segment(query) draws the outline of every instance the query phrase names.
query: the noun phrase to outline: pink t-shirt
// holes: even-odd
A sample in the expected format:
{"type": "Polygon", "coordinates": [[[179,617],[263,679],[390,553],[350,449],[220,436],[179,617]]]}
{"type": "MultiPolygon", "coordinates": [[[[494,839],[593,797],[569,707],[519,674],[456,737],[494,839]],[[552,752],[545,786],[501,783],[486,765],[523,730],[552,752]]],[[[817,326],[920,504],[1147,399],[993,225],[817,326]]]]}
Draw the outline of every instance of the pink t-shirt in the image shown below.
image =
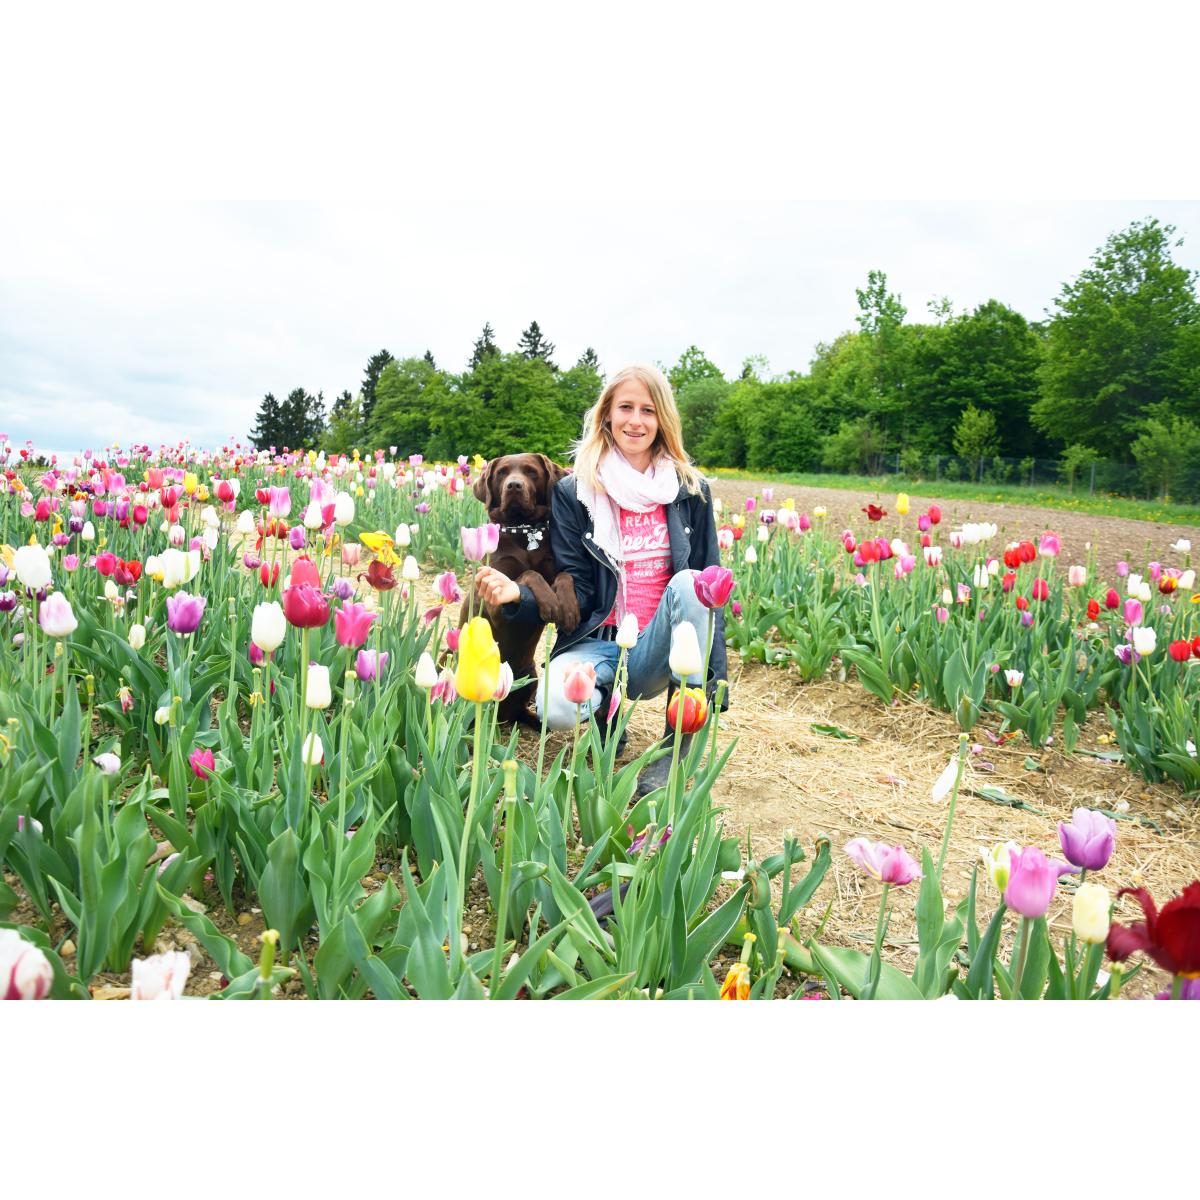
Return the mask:
{"type": "MultiPolygon", "coordinates": [[[[642,513],[620,509],[619,532],[624,563],[626,609],[637,616],[639,632],[645,628],[653,617],[671,576],[671,558],[668,527],[664,506],[660,505],[650,512],[642,513]]],[[[618,603],[603,624],[617,624],[621,600],[618,595],[618,603]]]]}

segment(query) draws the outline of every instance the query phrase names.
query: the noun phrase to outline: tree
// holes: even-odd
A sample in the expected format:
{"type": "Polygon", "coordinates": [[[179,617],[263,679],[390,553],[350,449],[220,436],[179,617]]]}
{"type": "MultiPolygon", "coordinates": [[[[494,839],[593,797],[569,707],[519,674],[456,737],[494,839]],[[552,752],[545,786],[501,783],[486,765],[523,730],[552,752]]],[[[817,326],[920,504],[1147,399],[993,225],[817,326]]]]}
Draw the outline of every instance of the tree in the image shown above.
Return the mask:
{"type": "Polygon", "coordinates": [[[1097,461],[1099,456],[1095,450],[1089,447],[1078,444],[1074,444],[1064,449],[1059,462],[1059,474],[1061,479],[1067,483],[1069,491],[1073,493],[1077,476],[1082,469],[1097,461]]]}
{"type": "Polygon", "coordinates": [[[314,447],[320,442],[325,429],[325,418],[323,393],[319,392],[314,396],[302,388],[296,388],[289,393],[280,410],[278,446],[284,446],[292,450],[314,447]]]}
{"type": "Polygon", "coordinates": [[[469,369],[474,370],[478,368],[485,359],[500,354],[499,348],[494,341],[494,331],[489,323],[485,323],[480,336],[474,343],[469,369]]]}
{"type": "Polygon", "coordinates": [[[591,365],[582,356],[580,361],[570,369],[556,376],[560,397],[559,407],[569,428],[574,430],[573,437],[580,433],[584,415],[598,400],[604,385],[597,363],[591,365]]]}
{"type": "Polygon", "coordinates": [[[717,448],[709,442],[715,430],[718,414],[729,395],[731,385],[721,378],[703,376],[693,380],[680,389],[676,397],[681,420],[684,445],[695,458],[706,465],[729,465],[720,457],[709,457],[717,448]]]}
{"type": "Polygon", "coordinates": [[[1200,461],[1200,427],[1190,420],[1173,413],[1167,405],[1161,404],[1153,407],[1149,416],[1143,422],[1143,433],[1133,441],[1131,450],[1144,484],[1149,489],[1157,490],[1163,499],[1169,498],[1173,488],[1187,469],[1200,461]]]}
{"type": "Polygon", "coordinates": [[[843,421],[834,434],[826,436],[821,442],[821,460],[825,466],[844,473],[869,471],[876,466],[885,446],[882,435],[866,416],[843,421]]]}
{"type": "Polygon", "coordinates": [[[282,416],[281,407],[272,393],[266,393],[258,411],[256,424],[249,437],[256,450],[269,450],[273,447],[278,448],[283,446],[282,431],[282,416]]]}
{"type": "Polygon", "coordinates": [[[868,351],[866,363],[870,412],[874,414],[885,445],[892,439],[906,445],[906,424],[911,411],[905,395],[905,379],[909,363],[910,343],[902,329],[907,312],[899,295],[888,292],[886,273],[872,269],[868,274],[867,288],[855,290],[860,311],[857,320],[868,351]]]}
{"type": "Polygon", "coordinates": [[[678,362],[668,373],[668,379],[673,391],[677,395],[690,384],[702,379],[724,380],[724,376],[718,367],[708,359],[697,346],[691,345],[682,354],[678,362]]]}
{"type": "Polygon", "coordinates": [[[802,471],[817,465],[820,459],[821,444],[813,412],[808,402],[809,380],[794,375],[790,380],[745,383],[747,420],[746,464],[749,469],[770,469],[784,471],[802,471]]]}
{"type": "Polygon", "coordinates": [[[449,401],[449,388],[445,377],[423,357],[394,360],[383,369],[377,387],[377,400],[374,413],[368,428],[369,440],[372,445],[397,445],[404,455],[415,453],[430,454],[432,433],[431,414],[435,408],[449,401]]]}
{"type": "Polygon", "coordinates": [[[953,443],[955,453],[968,460],[977,469],[981,459],[990,454],[994,454],[998,443],[998,436],[995,416],[991,412],[978,410],[972,403],[963,411],[954,434],[953,443]]]}
{"type": "Polygon", "coordinates": [[[454,403],[434,410],[430,418],[435,436],[435,452],[440,458],[466,452],[477,452],[488,458],[516,452],[540,452],[561,459],[580,430],[576,420],[564,412],[563,397],[554,369],[542,358],[527,358],[522,353],[502,354],[487,355],[477,368],[460,377],[454,403]]]}
{"type": "Polygon", "coordinates": [[[349,390],[344,390],[334,400],[331,410],[331,420],[342,418],[349,411],[354,399],[349,390]]]}
{"type": "Polygon", "coordinates": [[[602,375],[601,366],[597,353],[591,346],[588,346],[580,357],[576,365],[586,367],[598,375],[602,375]]]}
{"type": "Polygon", "coordinates": [[[553,367],[551,359],[555,349],[555,345],[545,339],[536,320],[521,334],[518,344],[519,352],[528,359],[540,359],[553,367]]]}
{"type": "Polygon", "coordinates": [[[379,377],[386,365],[395,360],[388,350],[384,349],[370,357],[367,364],[361,391],[363,419],[369,423],[376,400],[376,388],[379,377]]]}
{"type": "Polygon", "coordinates": [[[332,410],[329,425],[322,443],[327,453],[348,453],[364,441],[364,427],[361,414],[361,398],[353,398],[346,404],[341,403],[348,392],[344,392],[335,403],[332,410]]]}
{"type": "Polygon", "coordinates": [[[425,362],[432,368],[436,369],[437,365],[433,354],[431,350],[427,349],[425,352],[423,357],[425,362]]]}
{"type": "Polygon", "coordinates": [[[1176,410],[1200,367],[1200,339],[1194,334],[1200,315],[1195,289],[1196,273],[1173,262],[1171,250],[1180,245],[1174,227],[1149,218],[1109,237],[1075,281],[1064,284],[1049,325],[1041,374],[1042,394],[1031,412],[1034,425],[1057,442],[1088,444],[1106,456],[1127,461],[1144,416],[1151,407],[1166,403],[1176,410]]]}

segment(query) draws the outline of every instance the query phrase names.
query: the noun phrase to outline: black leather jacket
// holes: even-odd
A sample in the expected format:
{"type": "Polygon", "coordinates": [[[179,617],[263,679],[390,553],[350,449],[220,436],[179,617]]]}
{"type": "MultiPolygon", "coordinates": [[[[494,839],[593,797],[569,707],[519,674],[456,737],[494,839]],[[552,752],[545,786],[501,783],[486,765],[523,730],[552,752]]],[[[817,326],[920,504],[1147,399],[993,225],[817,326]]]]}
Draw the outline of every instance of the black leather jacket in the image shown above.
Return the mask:
{"type": "MultiPolygon", "coordinates": [[[[579,625],[569,634],[560,632],[551,653],[551,659],[596,632],[612,611],[616,601],[619,576],[618,568],[594,541],[593,521],[587,509],[577,497],[575,475],[568,475],[555,484],[551,496],[550,542],[559,572],[566,569],[572,576],[581,617],[579,625]]],[[[703,480],[701,493],[693,495],[682,485],[674,501],[665,506],[671,555],[672,575],[686,569],[700,570],[720,563],[715,518],[709,487],[703,480]]],[[[717,609],[709,668],[710,680],[727,678],[727,660],[722,609],[717,609]]],[[[522,585],[520,599],[502,607],[503,614],[510,620],[538,622],[537,603],[528,588],[522,585]]],[[[703,642],[706,631],[698,628],[697,633],[703,642]]]]}

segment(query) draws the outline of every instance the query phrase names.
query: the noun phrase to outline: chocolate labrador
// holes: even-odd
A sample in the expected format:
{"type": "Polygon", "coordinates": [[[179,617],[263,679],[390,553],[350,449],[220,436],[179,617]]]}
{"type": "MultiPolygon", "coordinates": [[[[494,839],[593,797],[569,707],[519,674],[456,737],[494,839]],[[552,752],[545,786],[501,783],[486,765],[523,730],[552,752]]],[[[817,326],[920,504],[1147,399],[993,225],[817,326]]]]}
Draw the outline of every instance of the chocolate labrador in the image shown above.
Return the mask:
{"type": "MultiPolygon", "coordinates": [[[[559,573],[549,544],[550,490],[568,472],[542,454],[524,453],[500,457],[489,462],[473,491],[486,508],[489,520],[501,527],[498,545],[489,565],[519,584],[529,588],[537,604],[540,623],[518,625],[505,619],[498,609],[483,602],[477,593],[475,609],[486,613],[500,649],[501,660],[509,663],[515,678],[530,677],[531,683],[513,690],[499,706],[499,719],[537,725],[527,706],[536,692],[535,654],[545,623],[554,622],[566,633],[576,629],[580,616],[572,577],[566,572],[559,573]]],[[[460,626],[466,619],[469,605],[464,601],[460,614],[460,626]]]]}

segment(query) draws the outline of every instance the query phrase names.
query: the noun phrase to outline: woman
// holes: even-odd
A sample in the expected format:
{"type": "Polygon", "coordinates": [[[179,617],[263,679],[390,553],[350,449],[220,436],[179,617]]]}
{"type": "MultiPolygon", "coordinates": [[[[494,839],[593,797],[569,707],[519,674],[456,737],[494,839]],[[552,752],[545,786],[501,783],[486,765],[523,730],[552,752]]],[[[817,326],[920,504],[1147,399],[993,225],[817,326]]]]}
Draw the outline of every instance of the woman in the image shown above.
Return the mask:
{"type": "MultiPolygon", "coordinates": [[[[559,634],[537,693],[538,717],[545,707],[550,728],[571,729],[576,717],[575,705],[563,696],[564,677],[578,663],[593,664],[598,686],[582,712],[606,717],[620,652],[614,637],[627,613],[637,618],[638,638],[627,659],[629,696],[641,699],[676,690],[668,665],[672,632],[682,621],[690,622],[703,639],[709,614],[694,592],[693,573],[720,562],[710,491],[683,449],[680,419],[668,381],[656,367],[632,366],[616,374],[585,418],[583,433],[575,448],[574,473],[557,482],[552,492],[550,540],[558,568],[572,574],[581,617],[576,630],[559,634]]],[[[485,566],[475,576],[482,594],[511,620],[536,620],[536,604],[529,590],[485,566]]],[[[727,670],[722,612],[717,610],[706,688],[710,697],[727,670]]],[[[644,771],[638,785],[640,795],[665,784],[669,763],[663,758],[644,771]]],[[[690,686],[702,683],[699,674],[687,678],[690,686]]]]}

